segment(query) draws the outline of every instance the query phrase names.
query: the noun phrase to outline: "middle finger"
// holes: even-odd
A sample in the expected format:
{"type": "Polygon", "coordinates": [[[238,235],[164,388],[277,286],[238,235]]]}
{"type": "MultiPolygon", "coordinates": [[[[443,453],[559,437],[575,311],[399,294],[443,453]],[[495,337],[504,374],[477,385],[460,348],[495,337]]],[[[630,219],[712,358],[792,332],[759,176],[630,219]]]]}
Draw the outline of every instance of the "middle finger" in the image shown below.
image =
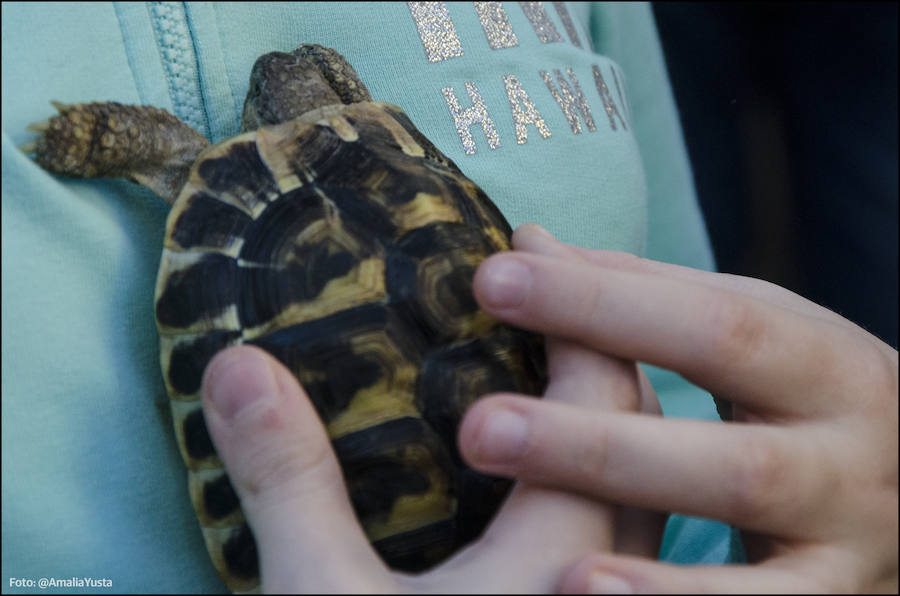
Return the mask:
{"type": "Polygon", "coordinates": [[[460,444],[464,458],[481,472],[512,476],[524,482],[533,483],[653,510],[717,519],[745,529],[790,538],[817,538],[833,530],[828,523],[830,510],[841,506],[844,496],[836,479],[843,457],[837,442],[823,430],[797,426],[788,428],[749,424],[732,424],[686,419],[666,419],[638,414],[591,411],[581,407],[500,394],[476,403],[467,414],[460,429],[460,444]],[[491,419],[497,414],[521,416],[525,433],[516,440],[522,447],[512,452],[497,444],[508,438],[492,435],[491,419]]]}

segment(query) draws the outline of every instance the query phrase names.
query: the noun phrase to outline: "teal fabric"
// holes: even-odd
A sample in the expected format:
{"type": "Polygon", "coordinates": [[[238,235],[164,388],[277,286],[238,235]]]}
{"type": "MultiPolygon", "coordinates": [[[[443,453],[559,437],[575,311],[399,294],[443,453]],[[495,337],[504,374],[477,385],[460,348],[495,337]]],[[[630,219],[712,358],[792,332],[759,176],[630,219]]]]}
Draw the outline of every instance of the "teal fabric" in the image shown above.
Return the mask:
{"type": "MultiPolygon", "coordinates": [[[[460,56],[430,63],[408,4],[6,3],[2,4],[2,579],[5,591],[39,591],[10,585],[10,578],[107,578],[116,592],[203,592],[224,590],[211,567],[187,496],[185,473],[175,445],[158,362],[152,298],[168,206],[145,189],[124,181],[66,179],[45,174],[15,147],[30,139],[26,126],[51,116],[50,99],[68,102],[106,100],[159,106],[174,112],[216,142],[237,132],[250,68],[258,55],[312,41],[337,48],[357,69],[375,98],[402,106],[420,129],[492,197],[514,225],[537,220],[563,240],[591,248],[615,248],[709,270],[713,264],[649,5],[637,4],[570,4],[568,9],[582,47],[574,45],[560,13],[548,2],[543,7],[561,40],[544,44],[519,4],[503,4],[518,45],[492,50],[472,3],[449,3],[447,9],[463,51],[460,56]],[[463,110],[472,104],[464,83],[476,84],[501,143],[492,150],[478,123],[470,128],[477,152],[467,156],[441,89],[451,86],[463,110]],[[572,70],[591,109],[596,129],[575,134],[540,74],[572,70]],[[519,81],[552,134],[544,139],[534,124],[527,125],[527,142],[519,145],[503,77],[512,74],[519,81]],[[592,74],[594,65],[601,71],[624,122],[613,131],[592,74]]],[[[678,563],[721,562],[730,558],[727,526],[674,515],[666,535],[661,556],[678,563]]],[[[672,373],[647,368],[668,415],[716,419],[710,397],[672,373]]]]}

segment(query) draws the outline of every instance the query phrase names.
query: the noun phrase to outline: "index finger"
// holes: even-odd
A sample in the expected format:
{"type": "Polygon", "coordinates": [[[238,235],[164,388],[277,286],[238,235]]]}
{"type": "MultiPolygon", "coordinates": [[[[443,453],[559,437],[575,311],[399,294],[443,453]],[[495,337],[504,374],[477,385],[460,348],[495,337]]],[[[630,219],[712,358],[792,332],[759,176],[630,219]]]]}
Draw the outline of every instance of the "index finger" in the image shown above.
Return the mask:
{"type": "Polygon", "coordinates": [[[477,270],[473,285],[475,297],[485,311],[510,323],[544,333],[571,339],[603,352],[673,370],[715,394],[777,414],[811,414],[818,408],[845,406],[832,400],[786,399],[792,396],[841,394],[836,389],[848,378],[857,378],[861,360],[873,352],[871,343],[851,329],[732,291],[689,280],[655,274],[605,268],[583,261],[568,260],[528,253],[503,253],[489,257],[477,270]]]}
{"type": "Polygon", "coordinates": [[[690,281],[747,295],[784,308],[841,325],[864,335],[883,353],[890,355],[893,351],[891,347],[858,325],[834,312],[776,284],[760,279],[733,274],[708,271],[654,260],[621,251],[590,249],[568,244],[558,241],[547,231],[537,224],[522,224],[513,235],[513,246],[518,250],[569,259],[582,260],[607,268],[657,275],[690,281]]]}

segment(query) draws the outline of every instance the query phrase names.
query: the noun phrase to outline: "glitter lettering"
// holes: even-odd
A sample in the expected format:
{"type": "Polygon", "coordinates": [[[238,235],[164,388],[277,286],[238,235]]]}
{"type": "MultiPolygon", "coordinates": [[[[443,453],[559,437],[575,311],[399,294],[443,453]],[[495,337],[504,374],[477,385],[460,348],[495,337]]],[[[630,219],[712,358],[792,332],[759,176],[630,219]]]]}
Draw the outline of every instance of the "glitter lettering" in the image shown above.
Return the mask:
{"type": "Polygon", "coordinates": [[[563,40],[544,9],[542,2],[518,2],[521,8],[534,29],[540,41],[543,43],[559,42],[563,40]]]}
{"type": "Polygon", "coordinates": [[[490,46],[494,50],[518,46],[518,39],[510,25],[507,15],[500,2],[473,2],[474,6],[490,46]]]}
{"type": "Polygon", "coordinates": [[[579,134],[581,130],[581,123],[578,116],[579,111],[588,130],[594,132],[596,128],[590,108],[574,73],[571,68],[567,68],[566,72],[575,90],[574,95],[568,83],[559,69],[553,69],[560,87],[558,91],[549,73],[540,70],[541,76],[552,95],[565,115],[574,134],[579,134]]]}
{"type": "MultiPolygon", "coordinates": [[[[630,121],[630,108],[629,103],[625,101],[622,89],[619,83],[619,78],[616,73],[616,68],[611,66],[610,68],[617,91],[618,96],[624,111],[625,111],[628,118],[630,121]]],[[[623,81],[624,83],[624,76],[623,81]]]]}
{"type": "Polygon", "coordinates": [[[564,2],[553,2],[553,5],[562,22],[565,29],[573,45],[579,48],[583,48],[568,10],[564,2]]]}
{"type": "Polygon", "coordinates": [[[532,101],[514,75],[510,74],[503,77],[504,82],[513,117],[515,127],[517,144],[523,144],[527,142],[527,124],[534,124],[544,139],[551,136],[551,132],[532,101]]]}
{"type": "Polygon", "coordinates": [[[415,22],[429,62],[437,62],[463,55],[463,50],[447,8],[445,2],[408,2],[408,7],[415,22]]]}
{"type": "Polygon", "coordinates": [[[592,69],[597,90],[604,104],[605,109],[609,119],[610,126],[612,130],[617,130],[617,126],[613,116],[617,116],[624,129],[628,130],[625,120],[620,113],[612,96],[607,86],[598,65],[592,65],[592,69]]]}
{"type": "Polygon", "coordinates": [[[480,94],[474,83],[466,81],[465,86],[473,105],[463,110],[460,106],[455,93],[452,87],[443,87],[442,91],[463,146],[465,154],[472,155],[476,153],[476,145],[469,128],[476,124],[480,124],[491,150],[500,147],[500,139],[480,94]]]}

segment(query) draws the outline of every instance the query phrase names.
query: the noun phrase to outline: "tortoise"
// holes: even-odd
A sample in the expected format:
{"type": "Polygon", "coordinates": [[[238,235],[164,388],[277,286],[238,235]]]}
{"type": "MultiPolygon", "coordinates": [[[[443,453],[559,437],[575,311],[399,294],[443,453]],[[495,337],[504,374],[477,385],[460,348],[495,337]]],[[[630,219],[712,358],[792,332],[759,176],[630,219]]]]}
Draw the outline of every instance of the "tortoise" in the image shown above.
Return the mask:
{"type": "Polygon", "coordinates": [[[541,337],[498,322],[479,309],[470,289],[475,269],[489,254],[510,249],[511,227],[489,197],[415,127],[399,106],[374,102],[355,70],[336,50],[306,43],[290,53],[268,52],[254,63],[242,116],[242,133],[214,145],[177,118],[161,109],[108,102],[67,105],[53,102],[59,114],[29,129],[41,134],[23,148],[47,171],[73,177],[122,177],[148,187],[171,205],[154,297],[162,373],[170,403],[178,446],[188,470],[189,491],[213,565],[231,591],[250,591],[259,583],[256,547],[238,499],[206,430],[200,399],[201,378],[209,359],[226,346],[249,343],[268,351],[288,367],[308,393],[333,442],[357,516],[378,553],[392,568],[413,572],[433,566],[479,535],[509,490],[510,481],[478,474],[464,464],[454,443],[462,413],[481,395],[500,390],[540,396],[548,381],[541,337]]]}

